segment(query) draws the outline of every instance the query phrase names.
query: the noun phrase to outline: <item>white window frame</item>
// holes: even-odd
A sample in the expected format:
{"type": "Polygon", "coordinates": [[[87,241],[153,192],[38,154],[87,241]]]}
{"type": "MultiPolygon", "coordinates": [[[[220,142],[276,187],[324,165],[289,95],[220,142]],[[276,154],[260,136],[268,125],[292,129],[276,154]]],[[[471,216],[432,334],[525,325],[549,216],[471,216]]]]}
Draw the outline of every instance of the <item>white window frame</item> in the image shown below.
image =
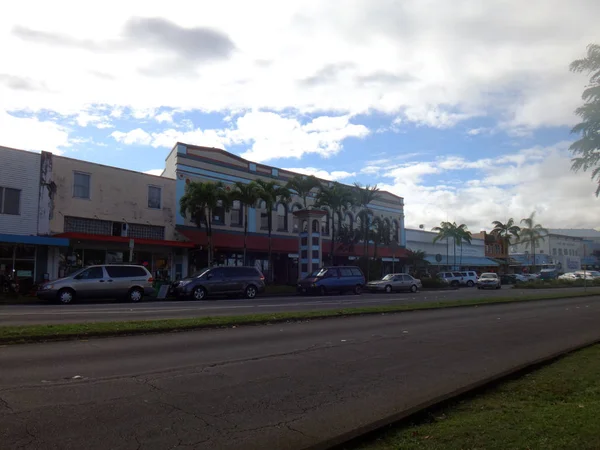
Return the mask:
{"type": "Polygon", "coordinates": [[[91,186],[92,188],[91,181],[91,173],[80,171],[74,170],[73,173],[72,193],[72,197],[75,198],[80,199],[91,200],[91,190],[92,192],[91,186]],[[83,175],[87,176],[89,181],[88,184],[88,197],[83,197],[75,195],[75,176],[76,174],[83,175]]]}
{"type": "Polygon", "coordinates": [[[162,186],[152,185],[148,185],[148,189],[147,193],[148,198],[147,205],[148,208],[154,210],[158,210],[162,209],[162,186]],[[151,207],[150,204],[150,192],[151,188],[158,189],[159,191],[159,206],[157,207],[151,207]]]}

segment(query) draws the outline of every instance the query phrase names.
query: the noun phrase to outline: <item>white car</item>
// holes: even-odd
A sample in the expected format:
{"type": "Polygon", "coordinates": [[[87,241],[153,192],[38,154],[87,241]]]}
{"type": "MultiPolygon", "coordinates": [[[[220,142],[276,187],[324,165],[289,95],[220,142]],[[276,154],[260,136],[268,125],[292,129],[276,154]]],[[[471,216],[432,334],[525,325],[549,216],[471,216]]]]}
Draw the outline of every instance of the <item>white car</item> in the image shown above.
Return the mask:
{"type": "Polygon", "coordinates": [[[501,283],[500,279],[496,273],[482,273],[477,282],[477,289],[484,289],[488,288],[493,289],[501,289],[501,283]]]}
{"type": "Polygon", "coordinates": [[[563,280],[573,281],[584,278],[578,274],[574,272],[569,272],[571,273],[566,273],[559,276],[558,279],[563,280]]]}
{"type": "Polygon", "coordinates": [[[600,278],[600,272],[596,271],[587,271],[583,270],[581,271],[573,272],[581,279],[585,279],[583,278],[592,279],[600,278]]]}

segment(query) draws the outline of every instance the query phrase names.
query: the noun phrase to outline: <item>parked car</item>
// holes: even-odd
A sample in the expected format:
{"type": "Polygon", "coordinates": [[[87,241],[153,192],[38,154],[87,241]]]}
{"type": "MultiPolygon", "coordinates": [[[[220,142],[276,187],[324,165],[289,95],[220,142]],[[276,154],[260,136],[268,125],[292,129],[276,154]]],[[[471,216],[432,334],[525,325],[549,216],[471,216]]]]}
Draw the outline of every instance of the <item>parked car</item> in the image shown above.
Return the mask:
{"type": "Polygon", "coordinates": [[[596,271],[590,271],[582,270],[580,271],[576,271],[575,274],[577,276],[581,279],[585,278],[589,280],[600,278],[600,272],[596,271]]]}
{"type": "Polygon", "coordinates": [[[45,300],[54,300],[64,304],[70,304],[76,299],[103,298],[125,298],[133,302],[140,302],[145,295],[151,295],[154,291],[152,286],[153,278],[151,274],[144,266],[134,265],[95,265],[78,270],[67,277],[44,283],[37,291],[38,298],[45,300]]]}
{"type": "Polygon", "coordinates": [[[476,272],[472,271],[468,271],[464,272],[460,272],[461,276],[461,280],[459,281],[461,285],[466,285],[467,287],[471,287],[475,286],[478,277],[477,276],[476,272]]]}
{"type": "Polygon", "coordinates": [[[365,285],[365,278],[360,268],[355,266],[334,266],[323,268],[313,277],[308,277],[298,282],[297,289],[299,293],[317,293],[324,295],[334,292],[341,293],[351,291],[358,295],[362,290],[365,285]]]}
{"type": "Polygon", "coordinates": [[[414,278],[408,274],[401,274],[390,274],[386,275],[380,280],[374,281],[367,283],[366,288],[367,290],[375,292],[384,292],[389,293],[399,291],[404,291],[417,292],[422,286],[421,280],[414,278]]]}
{"type": "Polygon", "coordinates": [[[438,278],[439,278],[446,281],[450,286],[458,286],[461,284],[463,277],[461,273],[459,272],[442,272],[438,273],[438,278]]]}
{"type": "Polygon", "coordinates": [[[500,276],[500,278],[501,284],[505,284],[509,285],[512,284],[516,284],[518,280],[517,279],[515,274],[504,274],[500,276]]]}
{"type": "Polygon", "coordinates": [[[265,290],[265,279],[263,274],[256,268],[252,266],[226,266],[220,267],[208,268],[200,271],[189,277],[183,279],[175,283],[172,290],[176,297],[181,298],[191,298],[195,300],[204,300],[208,297],[216,296],[239,295],[243,295],[247,298],[252,299],[265,290]]]}
{"type": "Polygon", "coordinates": [[[482,273],[477,282],[477,289],[484,289],[488,288],[499,289],[501,288],[501,283],[500,279],[496,273],[482,273]]]}

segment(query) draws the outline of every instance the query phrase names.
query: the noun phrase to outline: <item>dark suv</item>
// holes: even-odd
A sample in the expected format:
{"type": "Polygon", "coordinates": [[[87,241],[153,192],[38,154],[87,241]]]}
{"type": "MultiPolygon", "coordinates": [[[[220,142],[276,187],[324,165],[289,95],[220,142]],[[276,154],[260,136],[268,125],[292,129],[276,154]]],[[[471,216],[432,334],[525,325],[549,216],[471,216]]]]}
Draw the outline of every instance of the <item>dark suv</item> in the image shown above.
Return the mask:
{"type": "Polygon", "coordinates": [[[205,269],[191,276],[174,283],[173,289],[176,297],[190,297],[196,300],[204,300],[207,296],[229,295],[238,294],[250,299],[255,298],[258,293],[264,292],[265,288],[264,276],[259,270],[254,267],[241,267],[217,267],[209,269],[205,269]]]}

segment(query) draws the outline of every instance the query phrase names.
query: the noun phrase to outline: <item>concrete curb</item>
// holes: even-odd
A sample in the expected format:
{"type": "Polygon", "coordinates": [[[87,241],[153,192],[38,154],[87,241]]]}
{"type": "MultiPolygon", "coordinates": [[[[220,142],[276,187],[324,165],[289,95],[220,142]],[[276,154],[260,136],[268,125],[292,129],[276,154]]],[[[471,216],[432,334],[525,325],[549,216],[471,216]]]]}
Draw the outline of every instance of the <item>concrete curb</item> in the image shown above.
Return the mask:
{"type": "Polygon", "coordinates": [[[404,421],[414,415],[442,405],[447,402],[489,386],[503,381],[513,376],[526,373],[549,364],[569,354],[600,343],[599,339],[584,344],[580,344],[554,353],[549,355],[514,367],[462,387],[446,394],[438,396],[408,409],[373,422],[351,431],[306,448],[305,450],[341,450],[350,444],[365,438],[370,434],[378,431],[387,426],[404,421]]]}

